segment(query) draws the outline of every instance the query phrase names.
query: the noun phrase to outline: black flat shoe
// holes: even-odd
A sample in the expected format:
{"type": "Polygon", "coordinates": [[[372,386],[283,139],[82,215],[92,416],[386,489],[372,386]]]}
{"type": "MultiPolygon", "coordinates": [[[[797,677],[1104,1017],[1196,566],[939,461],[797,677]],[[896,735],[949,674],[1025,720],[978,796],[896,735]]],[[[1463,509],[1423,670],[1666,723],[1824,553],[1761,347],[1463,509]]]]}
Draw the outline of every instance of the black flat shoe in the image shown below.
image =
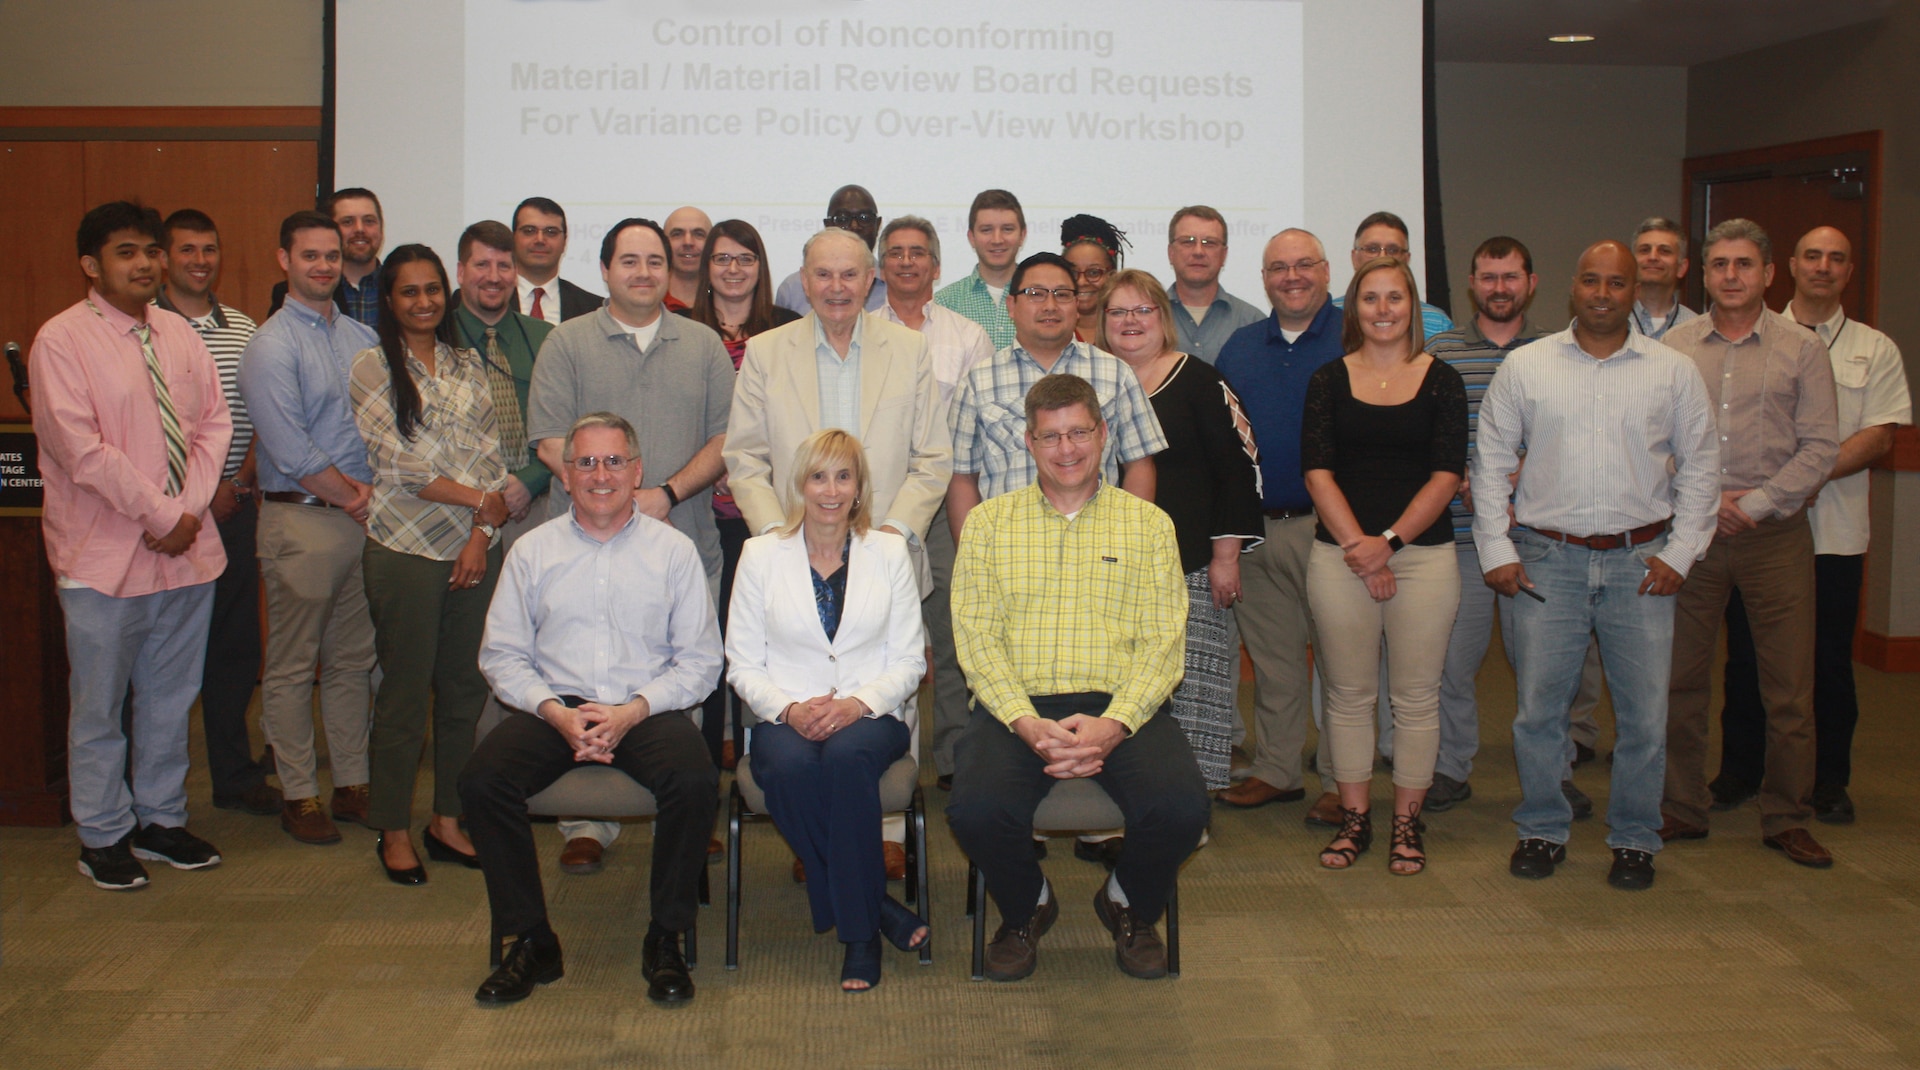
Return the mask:
{"type": "Polygon", "coordinates": [[[453,862],[462,864],[471,869],[480,869],[481,865],[477,855],[464,853],[441,840],[433,833],[430,825],[422,829],[422,837],[428,859],[437,862],[453,862]]]}
{"type": "Polygon", "coordinates": [[[561,979],[564,973],[561,948],[556,940],[547,948],[536,947],[533,941],[524,937],[516,940],[507,953],[502,964],[480,986],[474,997],[477,1002],[488,1004],[504,1004],[523,1000],[531,993],[535,985],[545,985],[561,979]]]}
{"type": "MultiPolygon", "coordinates": [[[[889,942],[902,951],[916,951],[927,944],[931,937],[931,929],[926,921],[888,894],[882,899],[879,920],[879,929],[889,942]],[[921,932],[918,940],[913,939],[916,932],[921,932]]],[[[849,949],[856,945],[849,943],[849,949]]]]}
{"type": "Polygon", "coordinates": [[[649,983],[647,994],[650,1000],[663,1004],[680,1004],[694,999],[695,991],[689,968],[680,947],[679,934],[670,932],[659,936],[650,931],[643,941],[642,974],[649,983]]]}
{"type": "Polygon", "coordinates": [[[404,869],[395,868],[387,864],[384,853],[384,831],[376,839],[376,855],[388,879],[397,884],[408,886],[424,885],[427,881],[427,874],[424,866],[418,865],[404,869]]]}
{"type": "Polygon", "coordinates": [[[848,994],[857,994],[870,991],[880,983],[882,962],[881,944],[878,938],[861,941],[844,942],[845,950],[841,977],[842,991],[848,994]],[[864,982],[865,987],[847,987],[848,982],[864,982]]]}

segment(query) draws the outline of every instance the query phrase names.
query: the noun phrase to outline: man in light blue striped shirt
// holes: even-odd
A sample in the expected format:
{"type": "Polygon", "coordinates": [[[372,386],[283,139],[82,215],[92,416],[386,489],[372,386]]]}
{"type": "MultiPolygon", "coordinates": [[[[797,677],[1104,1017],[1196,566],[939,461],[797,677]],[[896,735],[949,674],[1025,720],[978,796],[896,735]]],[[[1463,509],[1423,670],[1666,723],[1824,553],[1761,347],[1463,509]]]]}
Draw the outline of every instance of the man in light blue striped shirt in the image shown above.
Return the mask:
{"type": "Polygon", "coordinates": [[[1515,812],[1519,841],[1509,865],[1515,877],[1545,878],[1565,856],[1573,809],[1560,788],[1567,748],[1568,716],[1591,633],[1597,635],[1615,708],[1617,736],[1608,819],[1614,861],[1607,880],[1616,887],[1641,890],[1653,884],[1652,857],[1660,848],[1668,683],[1671,675],[1675,593],[1713,538],[1718,504],[1718,449],[1713,414],[1702,378],[1687,357],[1631,331],[1628,321],[1636,287],[1635,263],[1626,245],[1608,240],[1589,248],[1579,262],[1572,288],[1575,322],[1569,329],[1526,346],[1505,359],[1480,404],[1473,474],[1475,539],[1487,585],[1510,600],[1518,703],[1513,739],[1524,799],[1515,812]],[[1514,520],[1527,530],[1512,530],[1502,488],[1517,470],[1514,520]]]}

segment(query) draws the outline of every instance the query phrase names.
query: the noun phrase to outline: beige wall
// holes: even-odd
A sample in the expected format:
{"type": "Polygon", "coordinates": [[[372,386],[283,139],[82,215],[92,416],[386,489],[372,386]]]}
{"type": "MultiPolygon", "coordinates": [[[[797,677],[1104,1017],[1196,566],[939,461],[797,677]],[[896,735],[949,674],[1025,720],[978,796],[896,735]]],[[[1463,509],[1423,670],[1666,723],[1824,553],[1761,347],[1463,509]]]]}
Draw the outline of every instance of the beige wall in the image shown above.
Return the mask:
{"type": "Polygon", "coordinates": [[[0,3],[0,106],[319,106],[322,101],[322,0],[18,0],[0,3]]]}
{"type": "MultiPolygon", "coordinates": [[[[1690,71],[1688,98],[1688,155],[1708,155],[1875,129],[1884,130],[1880,272],[1879,327],[1901,344],[1910,382],[1920,382],[1920,306],[1908,299],[1910,281],[1920,274],[1920,244],[1901,238],[1920,233],[1920,89],[1920,5],[1905,2],[1884,20],[1839,30],[1697,66],[1690,71]]],[[[1776,245],[1793,242],[1797,235],[1773,235],[1776,245]]]]}
{"type": "Polygon", "coordinates": [[[1500,233],[1520,239],[1533,252],[1540,285],[1532,316],[1540,325],[1558,329],[1567,323],[1565,296],[1577,256],[1588,244],[1606,237],[1628,238],[1636,222],[1652,213],[1678,217],[1681,205],[1681,162],[1686,149],[1687,70],[1679,67],[1637,68],[1567,65],[1442,63],[1435,72],[1443,213],[1456,321],[1472,314],[1467,292],[1468,258],[1482,239],[1500,233]]]}

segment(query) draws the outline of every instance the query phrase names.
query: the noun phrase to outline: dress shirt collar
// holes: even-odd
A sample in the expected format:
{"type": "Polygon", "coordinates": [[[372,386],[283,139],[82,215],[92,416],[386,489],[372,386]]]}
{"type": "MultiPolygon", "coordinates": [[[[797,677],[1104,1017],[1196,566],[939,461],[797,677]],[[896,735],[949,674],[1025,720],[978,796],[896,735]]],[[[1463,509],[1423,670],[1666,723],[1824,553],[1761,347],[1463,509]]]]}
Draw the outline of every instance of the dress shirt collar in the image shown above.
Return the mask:
{"type": "Polygon", "coordinates": [[[304,302],[289,295],[282,305],[282,311],[288,312],[295,318],[311,326],[317,326],[330,331],[338,312],[337,307],[330,299],[324,313],[314,310],[304,302]]]}
{"type": "Polygon", "coordinates": [[[1739,346],[1751,344],[1761,346],[1770,346],[1773,340],[1773,335],[1779,328],[1772,320],[1776,314],[1763,308],[1749,333],[1737,341],[1729,338],[1720,330],[1717,322],[1711,318],[1711,313],[1707,314],[1710,326],[1707,336],[1718,339],[1731,346],[1739,346]]]}
{"type": "Polygon", "coordinates": [[[97,289],[90,286],[87,299],[88,306],[117,334],[130,333],[146,320],[135,318],[108,302],[97,289]]]}
{"type": "MultiPolygon", "coordinates": [[[[877,312],[896,324],[905,325],[905,321],[898,313],[890,300],[880,307],[877,312]]],[[[937,306],[930,295],[918,310],[924,324],[933,318],[933,308],[937,306]]]]}
{"type": "MultiPolygon", "coordinates": [[[[837,350],[833,349],[825,333],[824,324],[819,318],[817,312],[812,314],[813,324],[813,334],[816,345],[816,352],[830,354],[837,360],[842,359],[837,350]]],[[[846,360],[855,358],[860,354],[863,335],[863,324],[866,313],[863,312],[854,322],[846,360]]]]}
{"type": "Polygon", "coordinates": [[[1580,344],[1576,335],[1573,322],[1570,321],[1568,328],[1555,337],[1563,341],[1565,349],[1587,360],[1597,364],[1618,360],[1623,357],[1639,356],[1646,357],[1650,352],[1648,346],[1651,341],[1646,335],[1630,330],[1621,347],[1604,359],[1595,356],[1587,351],[1580,344]]]}
{"type": "MultiPolygon", "coordinates": [[[[569,504],[568,519],[572,529],[576,536],[595,546],[611,545],[624,540],[638,527],[641,515],[636,505],[623,525],[605,540],[597,538],[580,523],[576,507],[569,504]]],[[[565,487],[556,488],[566,493],[565,487]]]]}
{"type": "MultiPolygon", "coordinates": [[[[1813,330],[1827,346],[1831,347],[1837,336],[1842,331],[1849,320],[1843,308],[1836,308],[1834,315],[1821,323],[1809,326],[1808,329],[1813,330]]],[[[1790,301],[1779,314],[1806,327],[1795,313],[1794,306],[1790,301]]]]}
{"type": "Polygon", "coordinates": [[[1090,354],[1094,347],[1089,343],[1076,339],[1070,340],[1055,360],[1051,369],[1042,367],[1037,359],[1016,340],[1008,349],[1012,357],[1016,362],[1023,360],[1040,370],[1041,374],[1052,374],[1062,371],[1065,364],[1083,353],[1090,354]]]}
{"type": "MultiPolygon", "coordinates": [[[[1104,478],[1099,481],[1094,492],[1072,516],[1075,521],[1092,513],[1098,514],[1108,496],[1108,485],[1104,478]]],[[[1057,508],[1041,487],[1037,477],[1031,485],[1035,498],[1043,512],[1066,520],[1067,516],[1057,508]]]]}

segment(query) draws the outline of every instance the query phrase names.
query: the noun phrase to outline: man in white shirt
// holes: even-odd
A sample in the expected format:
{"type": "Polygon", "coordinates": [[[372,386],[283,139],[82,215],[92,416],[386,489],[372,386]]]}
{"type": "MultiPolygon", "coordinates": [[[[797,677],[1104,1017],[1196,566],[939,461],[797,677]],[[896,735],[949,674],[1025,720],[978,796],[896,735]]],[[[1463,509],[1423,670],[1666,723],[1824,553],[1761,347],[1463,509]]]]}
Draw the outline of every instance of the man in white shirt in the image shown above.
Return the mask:
{"type": "Polygon", "coordinates": [[[568,230],[564,209],[548,197],[528,197],[516,207],[513,217],[514,245],[513,256],[518,279],[511,309],[553,325],[596,311],[602,304],[602,298],[558,276],[567,246],[568,230]]]}
{"type": "MultiPolygon", "coordinates": [[[[1840,230],[1822,225],[1800,237],[1789,265],[1796,293],[1782,314],[1815,332],[1827,348],[1834,374],[1838,411],[1839,461],[1809,508],[1815,551],[1815,640],[1814,707],[1816,762],[1811,802],[1816,820],[1831,824],[1851,824],[1856,813],[1849,794],[1851,742],[1859,714],[1851,660],[1869,533],[1867,469],[1892,449],[1895,427],[1912,422],[1910,394],[1899,350],[1885,334],[1848,316],[1840,305],[1854,266],[1852,244],[1840,230]]],[[[1736,807],[1756,794],[1764,776],[1765,716],[1760,697],[1757,661],[1743,606],[1736,594],[1727,611],[1728,641],[1721,769],[1712,785],[1716,809],[1736,807]]]]}
{"type": "Polygon", "coordinates": [[[1571,290],[1575,319],[1570,329],[1529,344],[1505,358],[1480,404],[1474,467],[1474,535],[1487,585],[1510,600],[1518,704],[1513,739],[1523,798],[1515,813],[1519,841],[1509,863],[1513,876],[1547,878],[1565,857],[1573,809],[1561,787],[1568,745],[1568,715],[1591,636],[1597,636],[1614,704],[1617,736],[1608,815],[1612,886],[1632,890],[1651,888],[1659,837],[1675,594],[1714,533],[1718,485],[1714,414],[1698,372],[1688,358],[1629,330],[1636,272],[1627,246],[1609,240],[1590,247],[1579,261],[1571,290]],[[1519,469],[1511,522],[1505,495],[1483,491],[1504,486],[1519,469]]]}
{"type": "Polygon", "coordinates": [[[573,508],[520,539],[508,554],[488,617],[478,665],[511,712],[476,748],[459,779],[463,807],[484,871],[496,937],[512,935],[516,942],[474,996],[481,1003],[515,1002],[563,975],[560,944],[548,921],[526,800],[583,763],[611,764],[647,788],[658,801],[651,866],[651,921],[643,944],[642,971],[654,1002],[680,1004],[695,994],[678,936],[695,923],[707,841],[717,807],[718,774],[689,712],[718,681],[723,652],[705,569],[691,539],[644,513],[634,498],[644,470],[637,435],[628,420],[600,411],[574,421],[558,459],[573,508]]]}
{"type": "Polygon", "coordinates": [[[1642,221],[1634,232],[1632,246],[1637,268],[1638,295],[1632,311],[1631,328],[1637,332],[1655,340],[1661,340],[1668,330],[1698,317],[1698,313],[1678,301],[1678,287],[1688,271],[1687,242],[1679,225],[1664,217],[1652,216],[1642,221]]]}
{"type": "MultiPolygon", "coordinates": [[[[984,329],[971,320],[931,299],[941,272],[941,251],[937,230],[927,219],[909,215],[893,218],[880,233],[881,273],[887,285],[887,303],[875,315],[918,331],[926,337],[939,390],[941,420],[945,423],[960,381],[974,367],[991,359],[995,351],[984,329]]],[[[923,602],[924,620],[933,652],[934,708],[929,742],[939,786],[951,790],[955,743],[968,721],[967,686],[957,661],[952,632],[949,592],[956,549],[943,501],[926,534],[926,549],[934,588],[923,602]]]]}

